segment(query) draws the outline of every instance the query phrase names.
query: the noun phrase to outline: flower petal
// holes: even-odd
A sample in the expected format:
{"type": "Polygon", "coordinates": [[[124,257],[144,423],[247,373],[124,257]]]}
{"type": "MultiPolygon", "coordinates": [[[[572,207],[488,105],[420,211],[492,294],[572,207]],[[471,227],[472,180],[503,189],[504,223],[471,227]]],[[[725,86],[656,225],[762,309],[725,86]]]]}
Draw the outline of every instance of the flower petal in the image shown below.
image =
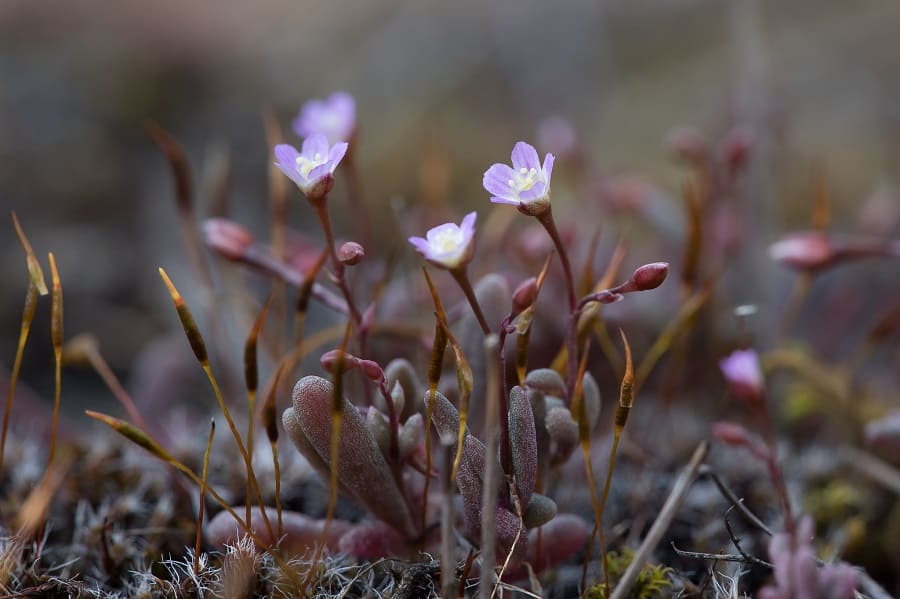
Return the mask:
{"type": "Polygon", "coordinates": [[[302,147],[301,154],[308,159],[312,159],[318,154],[319,158],[324,161],[329,154],[329,145],[327,137],[320,133],[315,133],[304,140],[302,147]]]}
{"type": "Polygon", "coordinates": [[[327,176],[331,175],[333,170],[330,162],[326,162],[311,169],[307,177],[307,181],[310,183],[314,183],[327,176]]]}
{"type": "Polygon", "coordinates": [[[549,189],[551,180],[552,172],[555,160],[554,154],[546,154],[542,168],[543,172],[546,182],[547,189],[549,189]]]}
{"type": "Polygon", "coordinates": [[[489,168],[484,174],[483,179],[483,187],[490,193],[499,196],[510,196],[512,191],[508,183],[513,177],[514,173],[511,167],[505,164],[496,163],[489,168]]]}
{"type": "Polygon", "coordinates": [[[328,154],[329,160],[332,164],[331,169],[332,173],[336,169],[348,150],[349,144],[345,142],[339,142],[332,147],[328,154]]]}
{"type": "Polygon", "coordinates": [[[518,170],[522,168],[530,169],[535,168],[536,170],[541,168],[540,159],[534,147],[527,143],[520,141],[515,144],[511,154],[511,160],[514,169],[518,170]]]}
{"type": "Polygon", "coordinates": [[[433,242],[446,233],[453,235],[459,231],[459,227],[454,223],[444,223],[431,229],[426,233],[426,237],[429,242],[433,242]]]}
{"type": "Polygon", "coordinates": [[[419,237],[409,237],[408,240],[416,249],[418,251],[426,256],[430,248],[430,246],[426,239],[419,237]]]}
{"type": "Polygon", "coordinates": [[[492,196],[490,199],[491,202],[501,204],[506,204],[518,206],[522,203],[518,200],[512,199],[505,197],[492,196]]]}
{"type": "Polygon", "coordinates": [[[545,183],[538,181],[529,190],[519,192],[519,197],[521,201],[526,202],[544,197],[546,195],[548,187],[545,183]]]}
{"type": "Polygon", "coordinates": [[[461,222],[460,228],[466,241],[474,235],[475,229],[475,224],[477,217],[477,212],[473,211],[465,216],[461,222]]]}

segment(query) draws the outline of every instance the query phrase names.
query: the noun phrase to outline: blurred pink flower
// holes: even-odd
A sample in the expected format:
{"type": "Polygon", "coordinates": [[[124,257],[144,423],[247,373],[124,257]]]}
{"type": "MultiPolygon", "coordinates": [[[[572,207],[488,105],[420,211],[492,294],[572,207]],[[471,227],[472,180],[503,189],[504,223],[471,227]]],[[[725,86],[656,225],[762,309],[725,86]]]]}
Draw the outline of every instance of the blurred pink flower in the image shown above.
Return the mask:
{"type": "Polygon", "coordinates": [[[348,147],[347,142],[340,142],[330,146],[324,134],[316,134],[305,139],[300,152],[293,146],[286,144],[277,145],[274,150],[276,160],[275,164],[284,174],[290,178],[311,201],[322,199],[330,190],[334,183],[333,175],[334,171],[345,155],[348,147]]]}
{"type": "Polygon", "coordinates": [[[756,401],[762,398],[764,387],[764,381],[757,353],[753,350],[738,350],[720,361],[719,365],[732,393],[740,399],[748,401],[756,401]]]}
{"type": "Polygon", "coordinates": [[[498,163],[491,166],[485,173],[483,179],[483,186],[492,195],[491,202],[514,205],[524,214],[535,216],[545,213],[550,207],[550,185],[554,159],[552,154],[547,153],[542,165],[537,152],[530,144],[520,141],[515,144],[511,154],[511,166],[498,163]]]}
{"type": "Polygon", "coordinates": [[[349,142],[355,132],[356,124],[356,116],[355,99],[347,92],[335,92],[325,100],[316,99],[305,102],[293,124],[294,130],[300,137],[305,138],[317,134],[321,134],[326,136],[330,144],[334,144],[338,142],[349,142]]]}
{"type": "Polygon", "coordinates": [[[450,270],[454,270],[466,265],[471,259],[474,252],[475,222],[478,215],[473,211],[465,216],[459,226],[454,223],[446,223],[433,228],[428,231],[425,238],[417,237],[410,237],[409,241],[423,256],[426,260],[436,266],[450,270]]]}
{"type": "Polygon", "coordinates": [[[784,532],[773,535],[769,544],[769,556],[774,566],[775,584],[763,587],[757,595],[757,599],[852,599],[855,595],[857,577],[853,568],[845,563],[831,564],[818,568],[811,541],[814,530],[813,520],[808,516],[800,521],[793,537],[788,533],[784,532]]]}

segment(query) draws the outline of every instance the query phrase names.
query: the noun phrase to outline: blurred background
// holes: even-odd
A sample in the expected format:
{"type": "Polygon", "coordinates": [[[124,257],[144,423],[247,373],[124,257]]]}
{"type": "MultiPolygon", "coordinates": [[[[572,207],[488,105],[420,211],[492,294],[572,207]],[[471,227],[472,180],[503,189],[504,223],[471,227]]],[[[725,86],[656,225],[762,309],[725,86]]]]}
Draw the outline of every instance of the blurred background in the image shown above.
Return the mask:
{"type": "MultiPolygon", "coordinates": [[[[39,256],[55,251],[66,292],[66,337],[85,331],[96,333],[113,368],[125,375],[147,340],[178,326],[155,268],[164,265],[188,297],[191,279],[180,237],[169,166],[143,130],[154,121],[183,144],[192,163],[201,215],[212,174],[230,159],[229,213],[260,235],[266,230],[269,152],[263,125],[264,110],[273,111],[291,141],[290,124],[302,102],[343,89],[357,97],[359,138],[356,156],[376,222],[393,231],[407,206],[448,204],[455,219],[471,209],[488,210],[480,176],[491,163],[505,161],[514,142],[523,138],[539,146],[538,126],[554,114],[574,125],[584,160],[603,181],[634,177],[657,197],[661,227],[676,239],[682,236],[680,189],[687,177],[665,142],[677,127],[692,126],[715,146],[738,125],[750,132],[755,149],[744,197],[744,217],[757,223],[741,285],[755,290],[751,302],[780,301],[785,272],[763,279],[753,268],[767,245],[788,229],[808,227],[815,170],[823,171],[833,204],[834,230],[896,233],[898,168],[900,164],[900,4],[890,0],[834,1],[605,0],[553,3],[534,0],[317,2],[291,0],[110,2],[98,0],[57,3],[8,0],[0,4],[0,207],[16,211],[39,256]]],[[[0,362],[5,372],[12,362],[26,282],[23,256],[9,222],[0,228],[0,362]]],[[[42,302],[23,370],[24,384],[50,398],[47,300],[42,302]]],[[[560,221],[578,218],[587,199],[560,168],[554,206],[560,221]]],[[[70,394],[101,388],[95,374],[66,374],[70,394]]],[[[299,194],[292,194],[291,223],[308,231],[309,212],[299,194]]],[[[338,197],[333,212],[339,231],[347,222],[338,197]]],[[[191,361],[186,343],[176,346],[191,361]]]]}

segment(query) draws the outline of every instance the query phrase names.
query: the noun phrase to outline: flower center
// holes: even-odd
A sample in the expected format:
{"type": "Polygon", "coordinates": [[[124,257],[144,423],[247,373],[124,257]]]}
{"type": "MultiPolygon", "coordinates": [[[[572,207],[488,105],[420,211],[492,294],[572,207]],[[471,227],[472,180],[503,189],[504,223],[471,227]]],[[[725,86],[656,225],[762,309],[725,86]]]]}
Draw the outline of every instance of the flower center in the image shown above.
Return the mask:
{"type": "Polygon", "coordinates": [[[535,184],[544,180],[542,172],[533,167],[531,168],[521,167],[518,171],[514,171],[514,177],[508,180],[508,186],[518,194],[531,189],[535,184]]]}
{"type": "Polygon", "coordinates": [[[447,253],[455,251],[459,247],[463,240],[462,232],[459,228],[455,230],[448,228],[436,233],[431,240],[431,245],[434,250],[441,253],[447,253]]]}
{"type": "Polygon", "coordinates": [[[296,167],[298,171],[304,178],[308,178],[310,172],[314,168],[323,164],[328,161],[319,153],[315,153],[312,158],[302,155],[298,156],[296,159],[296,167]]]}

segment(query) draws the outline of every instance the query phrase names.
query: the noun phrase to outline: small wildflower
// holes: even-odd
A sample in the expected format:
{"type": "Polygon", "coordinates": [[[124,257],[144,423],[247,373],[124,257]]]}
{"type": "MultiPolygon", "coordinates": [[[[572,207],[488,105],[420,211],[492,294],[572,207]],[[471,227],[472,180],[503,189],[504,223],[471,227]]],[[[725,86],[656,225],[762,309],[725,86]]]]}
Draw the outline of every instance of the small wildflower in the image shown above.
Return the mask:
{"type": "Polygon", "coordinates": [[[827,599],[852,599],[855,595],[857,577],[853,568],[844,563],[830,564],[818,568],[811,540],[814,532],[813,520],[808,516],[800,521],[794,535],[784,532],[773,535],[769,544],[769,556],[774,565],[774,584],[761,588],[757,596],[760,599],[790,599],[794,598],[827,599]]]}
{"type": "Polygon", "coordinates": [[[471,259],[474,252],[475,223],[477,216],[476,212],[471,212],[465,216],[459,226],[453,223],[446,223],[433,228],[428,231],[425,238],[417,237],[410,237],[409,241],[422,255],[429,262],[436,266],[450,270],[456,270],[466,265],[471,259]]]}
{"type": "Polygon", "coordinates": [[[483,179],[483,187],[492,194],[491,202],[514,205],[525,215],[538,216],[547,212],[550,207],[550,187],[554,158],[552,154],[547,153],[542,166],[538,154],[533,146],[521,141],[514,146],[511,155],[512,167],[505,164],[494,164],[485,173],[483,179]]]}
{"type": "Polygon", "coordinates": [[[298,116],[293,123],[294,130],[300,137],[305,138],[319,134],[326,136],[330,144],[334,144],[338,142],[349,142],[355,132],[356,122],[356,116],[355,99],[347,92],[335,92],[325,100],[311,100],[304,104],[298,116]]]}
{"type": "Polygon", "coordinates": [[[757,353],[753,350],[738,350],[720,361],[719,365],[732,393],[740,399],[750,401],[759,401],[762,397],[764,386],[764,381],[757,353]]]}
{"type": "Polygon", "coordinates": [[[310,201],[322,200],[332,188],[334,181],[333,174],[336,168],[346,153],[348,145],[345,141],[330,146],[327,137],[322,134],[315,134],[304,140],[301,152],[289,144],[280,144],[275,147],[276,166],[297,185],[310,201]]]}

